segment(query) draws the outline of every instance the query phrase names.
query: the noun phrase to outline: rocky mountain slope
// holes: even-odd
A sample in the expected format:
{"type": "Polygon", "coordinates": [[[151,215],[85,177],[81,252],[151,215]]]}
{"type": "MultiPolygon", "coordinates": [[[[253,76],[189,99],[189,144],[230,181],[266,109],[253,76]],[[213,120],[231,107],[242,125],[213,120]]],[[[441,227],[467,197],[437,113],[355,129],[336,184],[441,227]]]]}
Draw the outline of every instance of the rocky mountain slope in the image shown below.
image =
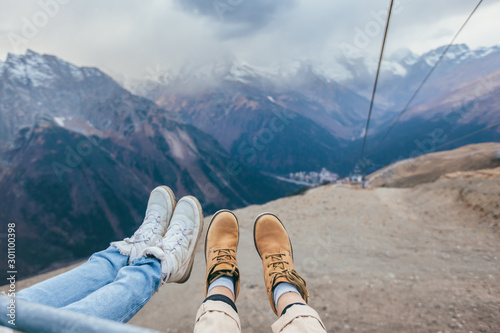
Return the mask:
{"type": "Polygon", "coordinates": [[[481,144],[469,145],[454,150],[432,153],[423,155],[410,159],[400,161],[381,169],[367,177],[367,182],[369,186],[378,187],[412,187],[421,184],[435,181],[444,175],[456,172],[465,172],[500,167],[500,143],[485,143],[481,144]]]}
{"type": "MultiPolygon", "coordinates": [[[[264,202],[285,195],[297,187],[263,175],[234,160],[213,138],[192,126],[176,121],[170,114],[147,99],[130,94],[97,69],[78,68],[55,57],[42,55],[30,51],[24,56],[9,55],[0,72],[0,194],[0,220],[17,222],[18,264],[26,268],[20,272],[20,277],[27,276],[58,263],[83,257],[115,239],[130,235],[142,221],[142,214],[150,191],[159,184],[168,184],[179,197],[188,194],[197,195],[208,213],[222,207],[239,207],[264,202]]],[[[0,232],[7,227],[3,222],[0,232]]]]}
{"type": "MultiPolygon", "coordinates": [[[[500,231],[499,227],[498,200],[500,193],[500,173],[489,170],[468,172],[464,177],[457,174],[411,188],[374,188],[366,189],[337,185],[320,187],[309,191],[302,195],[236,210],[240,225],[240,240],[238,255],[241,277],[241,290],[237,304],[244,332],[267,332],[275,317],[269,307],[263,281],[261,263],[255,250],[252,237],[253,221],[258,214],[265,211],[275,212],[284,222],[294,243],[294,256],[297,269],[306,279],[310,295],[310,303],[319,313],[329,332],[500,332],[498,260],[500,231]]],[[[192,332],[196,311],[203,299],[205,267],[202,242],[200,242],[191,279],[184,285],[164,285],[144,308],[131,320],[132,324],[168,332],[192,332]]],[[[19,282],[18,287],[23,288],[68,269],[68,268],[19,282]]],[[[207,227],[211,216],[204,219],[207,227]]]]}

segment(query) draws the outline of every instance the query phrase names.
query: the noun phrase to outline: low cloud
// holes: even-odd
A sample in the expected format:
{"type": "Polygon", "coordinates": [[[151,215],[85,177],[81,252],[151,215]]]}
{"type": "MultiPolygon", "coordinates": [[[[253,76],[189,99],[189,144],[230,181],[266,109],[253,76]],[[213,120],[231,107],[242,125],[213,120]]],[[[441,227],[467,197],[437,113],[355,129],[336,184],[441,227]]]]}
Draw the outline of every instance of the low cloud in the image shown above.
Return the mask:
{"type": "Polygon", "coordinates": [[[297,2],[294,0],[210,0],[175,0],[178,6],[184,10],[193,14],[205,16],[218,22],[225,25],[224,29],[220,30],[220,36],[234,38],[247,35],[266,27],[274,18],[278,14],[293,8],[297,2]],[[228,25],[233,26],[228,28],[228,25]]]}
{"type": "MultiPolygon", "coordinates": [[[[144,2],[116,0],[80,0],[62,1],[58,8],[39,5],[61,0],[0,0],[0,60],[4,60],[8,52],[23,53],[29,48],[37,52],[55,55],[80,66],[95,66],[115,76],[142,78],[150,76],[151,68],[177,71],[184,66],[196,68],[233,60],[244,61],[256,66],[267,67],[304,61],[325,69],[334,78],[342,72],[342,63],[337,59],[352,50],[375,64],[378,59],[383,33],[384,19],[374,14],[388,9],[389,0],[332,1],[328,0],[156,0],[144,2]],[[18,48],[8,37],[10,33],[22,37],[18,48]],[[36,25],[37,34],[28,25],[28,21],[36,25]],[[41,20],[43,11],[47,19],[41,20]]],[[[469,0],[395,0],[400,5],[392,20],[387,43],[387,56],[400,49],[407,49],[420,54],[448,43],[478,2],[469,0]]],[[[500,1],[484,1],[457,41],[473,48],[498,44],[500,1]]]]}

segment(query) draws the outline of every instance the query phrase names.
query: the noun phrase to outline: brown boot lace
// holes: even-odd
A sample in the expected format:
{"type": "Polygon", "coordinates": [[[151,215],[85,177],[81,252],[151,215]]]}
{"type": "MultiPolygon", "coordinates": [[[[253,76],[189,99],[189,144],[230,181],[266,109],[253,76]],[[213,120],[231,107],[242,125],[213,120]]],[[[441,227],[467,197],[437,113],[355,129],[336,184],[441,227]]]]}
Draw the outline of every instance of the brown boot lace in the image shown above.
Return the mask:
{"type": "Polygon", "coordinates": [[[282,277],[288,280],[288,282],[296,286],[299,292],[307,303],[309,295],[306,286],[306,281],[297,273],[295,269],[285,268],[285,264],[289,265],[289,262],[283,259],[284,254],[280,253],[270,254],[265,256],[265,259],[272,258],[272,260],[267,266],[269,269],[272,264],[274,270],[270,271],[269,276],[272,276],[271,281],[271,287],[275,285],[277,279],[282,277]]]}
{"type": "Polygon", "coordinates": [[[213,251],[217,253],[212,259],[212,264],[209,270],[208,279],[209,284],[218,278],[222,276],[237,277],[239,274],[239,270],[235,264],[236,260],[236,251],[232,249],[217,249],[213,251]],[[214,273],[216,267],[222,264],[227,264],[233,267],[229,270],[224,270],[218,271],[214,273]]]}

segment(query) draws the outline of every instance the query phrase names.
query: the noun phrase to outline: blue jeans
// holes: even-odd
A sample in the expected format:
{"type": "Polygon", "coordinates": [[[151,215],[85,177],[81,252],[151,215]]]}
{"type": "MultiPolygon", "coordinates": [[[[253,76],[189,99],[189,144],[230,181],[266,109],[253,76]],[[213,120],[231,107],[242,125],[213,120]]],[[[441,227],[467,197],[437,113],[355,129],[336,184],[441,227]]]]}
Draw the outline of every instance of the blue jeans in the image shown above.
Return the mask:
{"type": "Polygon", "coordinates": [[[128,256],[122,255],[115,247],[110,247],[106,250],[93,254],[88,261],[76,268],[18,292],[17,297],[33,303],[37,303],[119,322],[128,322],[147,302],[158,288],[161,280],[161,264],[157,259],[146,257],[135,259],[127,266],[128,256]]]}

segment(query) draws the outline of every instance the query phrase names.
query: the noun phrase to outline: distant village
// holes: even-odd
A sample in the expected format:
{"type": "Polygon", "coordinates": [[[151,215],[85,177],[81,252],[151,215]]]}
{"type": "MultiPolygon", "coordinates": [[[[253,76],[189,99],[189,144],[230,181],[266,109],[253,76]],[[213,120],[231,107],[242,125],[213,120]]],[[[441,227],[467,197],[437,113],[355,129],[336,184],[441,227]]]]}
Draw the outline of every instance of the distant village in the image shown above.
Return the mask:
{"type": "Polygon", "coordinates": [[[323,167],[319,172],[314,171],[308,172],[304,171],[296,172],[289,173],[288,177],[285,180],[289,181],[306,186],[315,187],[323,184],[332,183],[341,183],[345,184],[350,183],[354,183],[358,184],[362,182],[362,176],[357,173],[345,178],[340,178],[338,174],[330,171],[323,167]]]}

